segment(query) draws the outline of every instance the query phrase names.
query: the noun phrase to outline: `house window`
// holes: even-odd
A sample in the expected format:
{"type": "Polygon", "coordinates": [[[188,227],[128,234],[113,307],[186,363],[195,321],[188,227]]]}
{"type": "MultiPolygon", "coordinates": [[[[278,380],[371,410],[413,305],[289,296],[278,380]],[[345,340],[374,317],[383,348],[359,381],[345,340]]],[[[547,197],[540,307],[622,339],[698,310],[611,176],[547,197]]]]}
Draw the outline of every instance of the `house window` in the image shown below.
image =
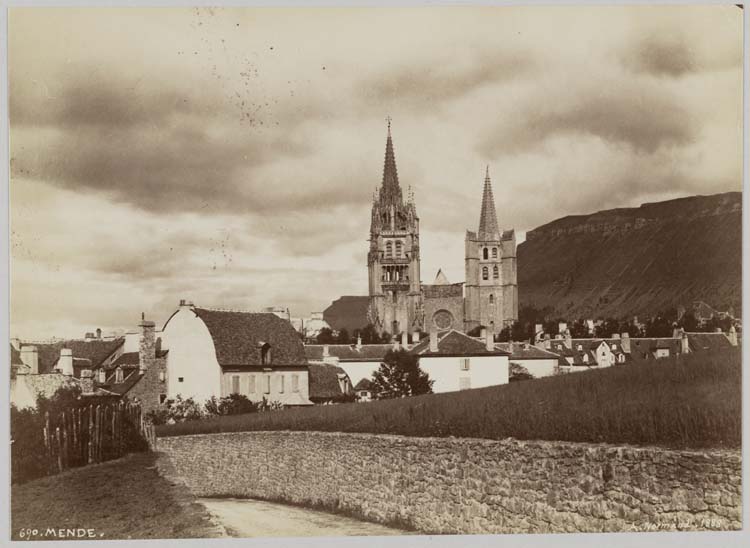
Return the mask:
{"type": "Polygon", "coordinates": [[[618,356],[618,361],[622,363],[622,361],[623,363],[625,358],[624,354],[622,354],[618,356]]]}
{"type": "Polygon", "coordinates": [[[582,357],[582,361],[585,363],[588,363],[588,355],[584,354],[582,357]]]}
{"type": "Polygon", "coordinates": [[[178,382],[182,383],[184,380],[184,378],[183,377],[179,377],[178,380],[178,382]]]}
{"type": "Polygon", "coordinates": [[[483,259],[486,260],[489,258],[488,253],[488,249],[485,247],[483,250],[483,259]]]}
{"type": "Polygon", "coordinates": [[[577,345],[577,350],[580,351],[582,351],[582,345],[580,344],[577,345]]]}
{"type": "Polygon", "coordinates": [[[249,393],[255,393],[256,391],[256,383],[255,376],[256,375],[252,374],[249,377],[249,393]]]}
{"type": "Polygon", "coordinates": [[[167,395],[162,393],[163,394],[159,394],[159,404],[164,404],[167,398],[167,395]]]}
{"type": "Polygon", "coordinates": [[[494,304],[494,296],[495,295],[491,294],[489,296],[489,302],[490,304],[494,304]]]}
{"type": "Polygon", "coordinates": [[[615,351],[617,347],[616,348],[616,344],[612,344],[611,346],[611,350],[615,351]]]}
{"type": "Polygon", "coordinates": [[[115,382],[118,383],[122,383],[123,381],[123,373],[122,368],[118,367],[115,372],[115,382]]]}
{"type": "Polygon", "coordinates": [[[482,279],[484,280],[488,280],[489,278],[489,272],[487,267],[483,267],[482,270],[482,279]]]}
{"type": "Polygon", "coordinates": [[[496,264],[493,268],[493,277],[494,279],[498,279],[499,277],[499,268],[496,264]]]}
{"type": "Polygon", "coordinates": [[[283,374],[279,376],[279,393],[284,393],[285,383],[285,378],[283,374]]]}
{"type": "Polygon", "coordinates": [[[292,380],[292,391],[295,392],[299,392],[299,375],[297,374],[293,374],[291,378],[292,380]]]}
{"type": "Polygon", "coordinates": [[[402,253],[402,243],[401,241],[397,241],[395,247],[395,251],[396,257],[401,257],[402,253]]]}
{"type": "Polygon", "coordinates": [[[492,258],[497,260],[498,254],[497,248],[493,247],[492,250],[492,258]]]}
{"type": "Polygon", "coordinates": [[[231,393],[234,394],[239,394],[240,392],[240,379],[239,375],[233,375],[231,380],[232,384],[231,393]]]}
{"type": "Polygon", "coordinates": [[[264,393],[269,394],[270,394],[271,376],[269,375],[264,375],[264,393]]]}
{"type": "Polygon", "coordinates": [[[392,242],[388,241],[386,244],[386,257],[391,257],[392,255],[392,242]]]}
{"type": "Polygon", "coordinates": [[[459,379],[459,390],[463,390],[470,389],[471,387],[470,377],[462,377],[460,378],[459,379]]]}
{"type": "Polygon", "coordinates": [[[461,358],[460,361],[460,370],[463,371],[468,371],[470,368],[470,359],[468,358],[461,358]]]}

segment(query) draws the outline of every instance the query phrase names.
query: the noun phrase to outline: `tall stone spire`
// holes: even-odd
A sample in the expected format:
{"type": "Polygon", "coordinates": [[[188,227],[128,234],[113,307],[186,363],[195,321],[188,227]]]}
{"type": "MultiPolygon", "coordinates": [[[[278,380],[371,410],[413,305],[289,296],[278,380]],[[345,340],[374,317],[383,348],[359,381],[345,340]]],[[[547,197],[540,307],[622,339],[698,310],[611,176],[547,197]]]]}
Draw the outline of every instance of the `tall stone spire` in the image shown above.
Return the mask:
{"type": "Polygon", "coordinates": [[[388,129],[385,156],[382,185],[380,194],[381,200],[389,203],[402,202],[402,192],[399,184],[392,139],[391,134],[391,118],[387,116],[388,129]]]}
{"type": "Polygon", "coordinates": [[[499,234],[499,230],[498,225],[496,211],[492,189],[489,173],[489,166],[487,166],[483,194],[478,233],[480,238],[487,238],[483,235],[490,235],[499,234]]]}

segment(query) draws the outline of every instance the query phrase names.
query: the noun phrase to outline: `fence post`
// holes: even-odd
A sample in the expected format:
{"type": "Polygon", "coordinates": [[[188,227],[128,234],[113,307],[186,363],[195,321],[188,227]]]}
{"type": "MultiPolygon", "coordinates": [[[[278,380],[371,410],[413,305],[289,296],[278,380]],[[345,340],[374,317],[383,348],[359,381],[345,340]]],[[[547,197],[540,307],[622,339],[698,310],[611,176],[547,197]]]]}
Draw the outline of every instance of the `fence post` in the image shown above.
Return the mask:
{"type": "Polygon", "coordinates": [[[59,425],[56,429],[56,435],[57,455],[57,459],[58,471],[61,472],[63,471],[62,454],[62,450],[60,433],[60,429],[59,425]]]}
{"type": "Polygon", "coordinates": [[[93,406],[91,403],[89,406],[89,424],[88,447],[88,464],[93,463],[93,459],[94,427],[93,406]]]}

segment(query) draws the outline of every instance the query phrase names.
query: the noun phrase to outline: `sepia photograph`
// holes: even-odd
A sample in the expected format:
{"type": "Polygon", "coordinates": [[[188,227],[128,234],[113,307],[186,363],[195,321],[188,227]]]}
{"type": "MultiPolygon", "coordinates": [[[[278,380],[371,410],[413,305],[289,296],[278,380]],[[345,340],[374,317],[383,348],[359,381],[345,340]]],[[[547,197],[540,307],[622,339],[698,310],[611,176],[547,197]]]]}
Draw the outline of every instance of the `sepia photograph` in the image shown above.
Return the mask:
{"type": "Polygon", "coordinates": [[[739,532],[743,530],[743,139],[746,8],[743,4],[464,4],[459,5],[319,6],[12,6],[7,8],[7,182],[8,309],[6,389],[9,413],[6,469],[9,528],[2,542],[212,539],[370,537],[368,545],[409,545],[446,535],[490,535],[483,542],[499,545],[511,536],[627,533],[630,544],[660,542],[646,533],[739,532]]]}

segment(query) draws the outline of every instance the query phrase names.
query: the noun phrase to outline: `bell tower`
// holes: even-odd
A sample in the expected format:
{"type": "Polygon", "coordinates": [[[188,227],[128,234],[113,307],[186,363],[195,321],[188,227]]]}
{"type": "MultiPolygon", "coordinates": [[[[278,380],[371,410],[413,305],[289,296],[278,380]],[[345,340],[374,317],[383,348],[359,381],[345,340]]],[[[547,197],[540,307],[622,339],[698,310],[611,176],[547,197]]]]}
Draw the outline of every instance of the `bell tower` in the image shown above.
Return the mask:
{"type": "Polygon", "coordinates": [[[479,326],[486,327],[496,334],[518,319],[518,305],[516,267],[516,246],[514,229],[503,231],[499,229],[488,166],[487,168],[484,185],[478,232],[467,231],[465,242],[465,328],[467,332],[479,326]]]}
{"type": "Polygon", "coordinates": [[[388,126],[382,184],[373,197],[368,258],[368,273],[370,302],[368,313],[369,319],[379,333],[387,332],[393,335],[422,329],[419,239],[419,221],[414,203],[413,195],[410,191],[405,202],[399,182],[391,133],[391,119],[387,118],[388,126]]]}

